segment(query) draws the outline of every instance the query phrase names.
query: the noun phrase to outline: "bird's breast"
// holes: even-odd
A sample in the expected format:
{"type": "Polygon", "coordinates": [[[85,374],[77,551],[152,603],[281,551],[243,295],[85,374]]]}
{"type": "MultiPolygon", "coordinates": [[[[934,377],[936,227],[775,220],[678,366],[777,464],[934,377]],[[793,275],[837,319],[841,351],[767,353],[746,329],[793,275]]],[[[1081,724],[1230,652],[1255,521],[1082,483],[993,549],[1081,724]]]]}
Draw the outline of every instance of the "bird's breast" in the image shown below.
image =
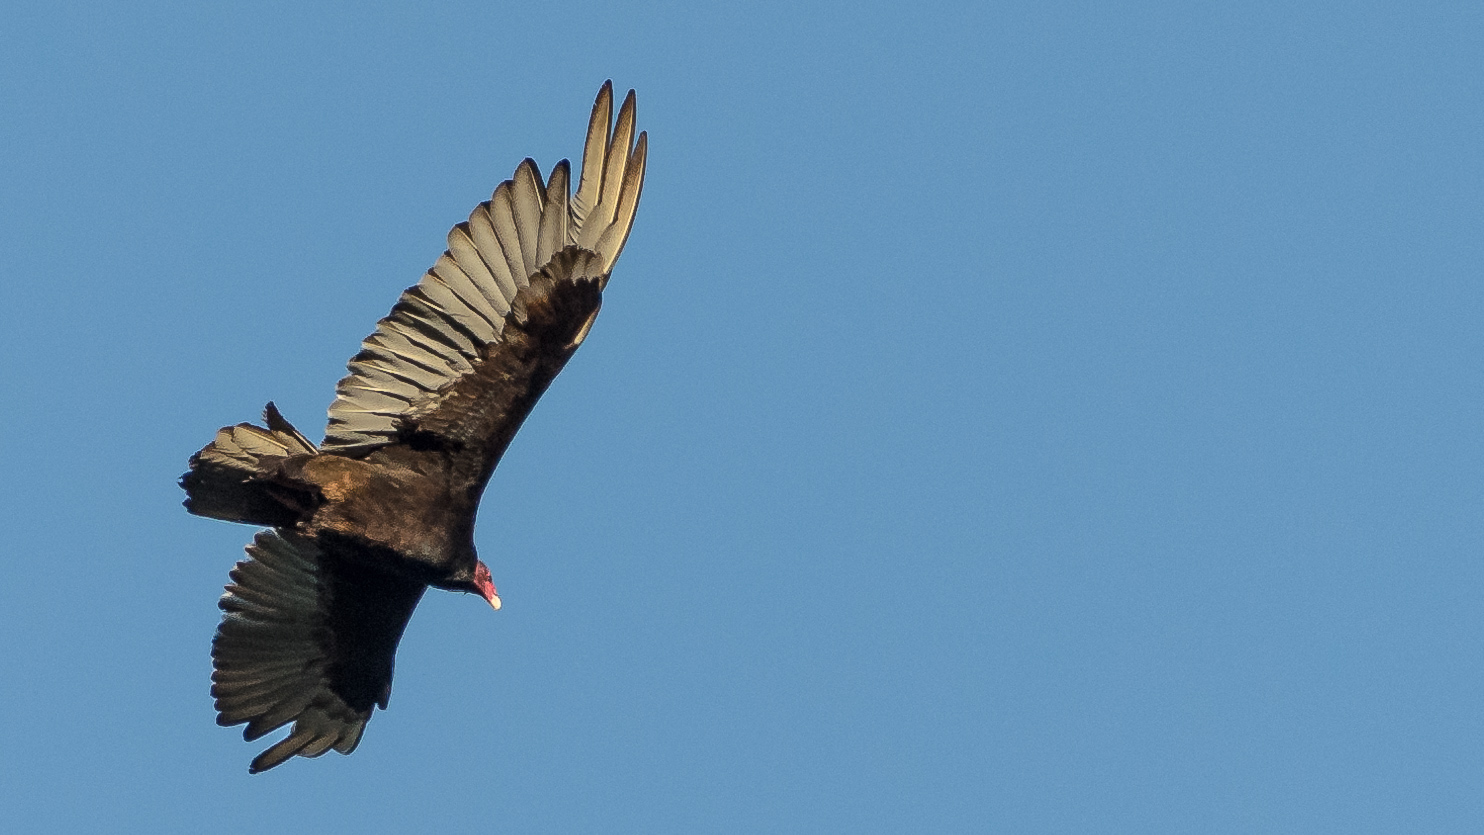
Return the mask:
{"type": "Polygon", "coordinates": [[[305,465],[305,476],[319,488],[325,500],[303,527],[306,534],[361,546],[371,560],[389,563],[388,568],[426,580],[456,570],[461,559],[472,552],[472,508],[450,491],[448,480],[437,472],[430,473],[325,454],[305,465]]]}

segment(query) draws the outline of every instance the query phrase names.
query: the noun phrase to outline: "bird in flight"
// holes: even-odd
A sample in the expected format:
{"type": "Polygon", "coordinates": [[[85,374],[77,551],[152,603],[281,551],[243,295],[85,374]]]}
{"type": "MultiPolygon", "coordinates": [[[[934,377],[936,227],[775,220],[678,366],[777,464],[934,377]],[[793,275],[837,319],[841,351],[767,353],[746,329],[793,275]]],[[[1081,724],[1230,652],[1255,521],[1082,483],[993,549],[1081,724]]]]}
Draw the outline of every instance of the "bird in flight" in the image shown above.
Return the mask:
{"type": "Polygon", "coordinates": [[[246,423],[224,428],[192,458],[182,481],[189,513],[267,527],[247,546],[218,605],[225,612],[212,644],[213,691],[219,726],[246,724],[244,738],[250,742],[292,723],[289,734],[253,759],[249,771],[256,774],[298,756],[353,752],[375,707],[388,705],[396,647],[426,587],[479,594],[497,610],[501,603],[487,566],[478,559],[472,535],[481,494],[502,455],[531,409],[590,331],[613,266],[629,235],[644,181],[648,137],[635,131],[635,95],[631,89],[614,120],[612,82],[606,82],[593,105],[575,194],[569,191],[569,162],[559,161],[544,184],[535,162],[528,158],[448,235],[448,249],[365,339],[336,390],[324,441],[317,447],[268,404],[262,427],[246,423]]]}

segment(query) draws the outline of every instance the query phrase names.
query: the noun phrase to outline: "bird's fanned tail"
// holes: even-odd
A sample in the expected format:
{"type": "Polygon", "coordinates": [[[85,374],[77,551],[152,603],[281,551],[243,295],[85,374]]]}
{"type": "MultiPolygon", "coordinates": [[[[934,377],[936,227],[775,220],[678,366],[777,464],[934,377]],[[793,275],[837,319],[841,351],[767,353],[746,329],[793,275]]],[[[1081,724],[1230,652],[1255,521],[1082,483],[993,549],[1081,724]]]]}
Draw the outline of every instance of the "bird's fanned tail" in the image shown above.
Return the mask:
{"type": "Polygon", "coordinates": [[[190,470],[181,478],[180,485],[187,491],[186,507],[192,514],[229,521],[266,526],[290,526],[305,513],[314,498],[291,485],[271,485],[267,480],[280,463],[292,458],[317,454],[317,448],[292,426],[270,401],[264,411],[265,428],[246,423],[222,428],[212,442],[192,456],[189,462],[190,470]]]}

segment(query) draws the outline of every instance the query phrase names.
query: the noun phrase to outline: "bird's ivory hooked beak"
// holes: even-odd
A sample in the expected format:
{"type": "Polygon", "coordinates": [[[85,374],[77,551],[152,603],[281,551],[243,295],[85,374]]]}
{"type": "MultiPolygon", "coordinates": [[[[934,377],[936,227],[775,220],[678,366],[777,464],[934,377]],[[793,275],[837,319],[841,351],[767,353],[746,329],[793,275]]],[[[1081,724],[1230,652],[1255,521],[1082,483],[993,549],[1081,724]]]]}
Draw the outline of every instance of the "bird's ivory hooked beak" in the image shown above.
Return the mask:
{"type": "Polygon", "coordinates": [[[497,611],[501,609],[502,604],[501,599],[497,594],[489,596],[488,601],[493,609],[497,611]]]}

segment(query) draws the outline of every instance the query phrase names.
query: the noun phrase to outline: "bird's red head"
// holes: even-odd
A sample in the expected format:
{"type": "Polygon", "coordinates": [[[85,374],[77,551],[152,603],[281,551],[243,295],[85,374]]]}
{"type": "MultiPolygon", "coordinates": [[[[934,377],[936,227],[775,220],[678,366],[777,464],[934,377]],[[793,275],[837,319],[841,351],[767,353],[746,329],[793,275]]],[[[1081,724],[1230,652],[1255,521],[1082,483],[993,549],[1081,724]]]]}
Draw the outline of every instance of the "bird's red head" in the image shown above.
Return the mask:
{"type": "Polygon", "coordinates": [[[473,581],[477,590],[490,604],[496,610],[501,609],[501,600],[493,583],[490,571],[482,561],[477,561],[473,581]]]}

